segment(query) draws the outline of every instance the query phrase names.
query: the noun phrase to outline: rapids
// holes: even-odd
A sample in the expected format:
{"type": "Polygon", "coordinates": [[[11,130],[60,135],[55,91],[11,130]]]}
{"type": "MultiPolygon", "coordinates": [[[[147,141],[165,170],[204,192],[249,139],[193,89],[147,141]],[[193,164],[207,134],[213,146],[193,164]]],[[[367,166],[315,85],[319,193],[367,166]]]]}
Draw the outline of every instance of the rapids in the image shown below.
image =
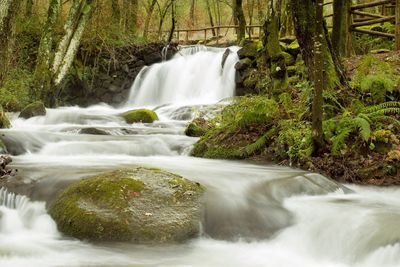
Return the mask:
{"type": "Polygon", "coordinates": [[[24,120],[12,114],[12,129],[0,129],[0,134],[13,157],[12,168],[18,169],[18,174],[26,184],[23,197],[0,188],[0,267],[94,266],[103,267],[139,267],[148,266],[183,267],[260,266],[281,267],[397,267],[400,261],[400,188],[375,188],[337,184],[319,175],[273,165],[267,166],[243,162],[201,159],[188,156],[191,146],[198,139],[186,137],[183,133],[188,122],[198,114],[210,114],[228,103],[220,100],[234,96],[234,64],[238,60],[233,46],[222,70],[221,62],[225,50],[205,47],[190,47],[184,49],[171,60],[144,69],[133,85],[129,99],[118,108],[102,104],[87,108],[65,107],[47,110],[47,115],[24,120]],[[160,167],[204,184],[207,188],[202,235],[188,243],[163,246],[150,246],[121,243],[92,244],[68,238],[59,233],[55,224],[46,211],[46,207],[60,190],[72,181],[107,170],[135,166],[160,167]],[[121,112],[138,107],[153,108],[161,119],[155,123],[128,125],[118,116],[121,112]],[[81,129],[94,128],[106,131],[109,135],[80,134],[81,129]]]}

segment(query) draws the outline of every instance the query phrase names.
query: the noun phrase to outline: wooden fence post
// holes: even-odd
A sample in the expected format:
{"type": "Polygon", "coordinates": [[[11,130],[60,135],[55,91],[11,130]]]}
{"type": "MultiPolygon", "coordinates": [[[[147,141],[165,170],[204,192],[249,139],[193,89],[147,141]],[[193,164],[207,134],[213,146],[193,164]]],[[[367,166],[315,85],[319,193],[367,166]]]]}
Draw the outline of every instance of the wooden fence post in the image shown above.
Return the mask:
{"type": "Polygon", "coordinates": [[[395,36],[396,42],[396,50],[399,51],[400,51],[400,0],[396,0],[395,14],[396,18],[395,26],[396,28],[396,34],[395,32],[396,38],[395,36]]]}

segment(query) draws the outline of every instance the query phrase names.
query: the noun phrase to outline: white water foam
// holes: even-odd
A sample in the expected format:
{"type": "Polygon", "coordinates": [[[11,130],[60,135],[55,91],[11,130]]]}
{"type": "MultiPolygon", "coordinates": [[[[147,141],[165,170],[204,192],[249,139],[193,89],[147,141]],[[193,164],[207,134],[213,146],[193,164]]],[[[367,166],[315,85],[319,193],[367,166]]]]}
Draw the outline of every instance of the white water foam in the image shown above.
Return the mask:
{"type": "Polygon", "coordinates": [[[210,48],[203,46],[185,47],[177,53],[172,60],[146,67],[140,72],[131,89],[130,95],[126,105],[130,107],[137,106],[155,106],[163,104],[185,105],[204,104],[215,103],[222,99],[233,96],[235,88],[234,73],[235,71],[234,66],[238,60],[236,52],[239,48],[235,47],[229,47],[230,52],[223,67],[223,56],[226,49],[210,48]]]}

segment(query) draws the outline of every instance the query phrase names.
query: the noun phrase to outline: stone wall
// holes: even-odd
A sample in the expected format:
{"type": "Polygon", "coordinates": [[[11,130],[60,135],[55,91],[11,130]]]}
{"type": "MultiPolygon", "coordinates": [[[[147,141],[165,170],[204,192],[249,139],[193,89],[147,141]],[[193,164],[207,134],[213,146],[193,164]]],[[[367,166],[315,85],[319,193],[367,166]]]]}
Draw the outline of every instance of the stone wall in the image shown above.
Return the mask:
{"type": "MultiPolygon", "coordinates": [[[[82,47],[73,65],[67,82],[61,94],[62,104],[67,105],[75,105],[86,106],[102,102],[113,105],[117,105],[123,102],[127,97],[134,80],[142,68],[162,61],[162,51],[166,44],[160,43],[152,43],[144,45],[136,45],[113,48],[98,46],[82,47]]],[[[167,59],[171,58],[176,50],[176,45],[171,45],[166,55],[167,59]]]]}

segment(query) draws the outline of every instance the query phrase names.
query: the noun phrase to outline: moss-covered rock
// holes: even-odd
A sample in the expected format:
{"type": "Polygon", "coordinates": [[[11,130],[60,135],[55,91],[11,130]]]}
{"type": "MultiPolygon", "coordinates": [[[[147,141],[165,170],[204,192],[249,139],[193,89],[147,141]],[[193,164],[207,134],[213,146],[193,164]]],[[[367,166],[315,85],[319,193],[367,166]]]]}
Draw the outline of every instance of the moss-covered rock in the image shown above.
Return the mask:
{"type": "Polygon", "coordinates": [[[11,124],[7,116],[3,110],[1,106],[0,107],[0,129],[3,128],[10,128],[11,126],[11,124]]]}
{"type": "Polygon", "coordinates": [[[137,169],[113,171],[85,179],[72,184],[61,193],[48,211],[56,222],[60,231],[67,235],[92,241],[131,241],[137,243],[159,243],[184,241],[198,234],[201,209],[201,196],[204,190],[202,186],[177,175],[157,169],[137,168],[137,169]]]}
{"type": "Polygon", "coordinates": [[[246,58],[242,59],[236,63],[235,68],[235,69],[240,71],[241,70],[245,70],[250,67],[252,66],[253,62],[250,58],[246,58]]]}
{"type": "Polygon", "coordinates": [[[79,129],[79,134],[96,135],[109,135],[111,134],[106,131],[101,129],[100,129],[92,127],[88,127],[90,128],[84,128],[80,130],[79,129]]]}
{"type": "Polygon", "coordinates": [[[154,111],[146,109],[136,109],[138,110],[133,110],[122,113],[121,115],[127,123],[136,123],[140,122],[145,123],[151,123],[158,119],[158,117],[156,113],[154,111]]]}
{"type": "Polygon", "coordinates": [[[209,123],[203,118],[196,118],[188,125],[185,131],[186,136],[197,137],[203,136],[210,127],[209,123]]]}
{"type": "Polygon", "coordinates": [[[46,114],[46,109],[43,103],[39,101],[37,101],[35,102],[30,104],[25,107],[21,112],[19,116],[21,118],[28,119],[32,117],[39,116],[45,116],[46,114]]]}
{"type": "Polygon", "coordinates": [[[286,52],[282,52],[283,58],[284,56],[286,66],[291,66],[295,65],[296,61],[295,57],[292,55],[286,52]]]}
{"type": "Polygon", "coordinates": [[[252,42],[244,45],[237,53],[240,59],[248,58],[253,59],[254,59],[257,57],[258,51],[258,44],[254,42],[252,42]]]}
{"type": "Polygon", "coordinates": [[[294,41],[288,46],[286,51],[290,54],[294,56],[297,56],[300,52],[300,48],[299,44],[297,40],[294,41]]]}

